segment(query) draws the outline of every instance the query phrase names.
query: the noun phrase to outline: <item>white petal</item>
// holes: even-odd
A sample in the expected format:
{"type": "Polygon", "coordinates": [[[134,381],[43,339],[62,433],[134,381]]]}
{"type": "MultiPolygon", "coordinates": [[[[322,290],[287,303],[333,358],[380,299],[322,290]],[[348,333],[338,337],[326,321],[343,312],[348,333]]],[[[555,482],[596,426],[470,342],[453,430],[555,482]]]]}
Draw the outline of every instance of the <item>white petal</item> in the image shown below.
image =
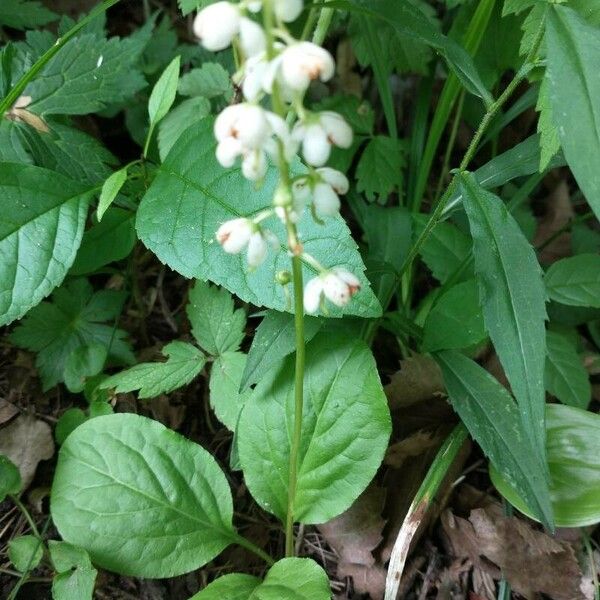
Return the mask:
{"type": "Polygon", "coordinates": [[[347,193],[349,189],[349,182],[346,176],[340,171],[327,167],[317,168],[317,172],[325,182],[331,186],[338,195],[343,195],[347,193]]]}
{"type": "Polygon", "coordinates": [[[222,246],[226,253],[235,254],[240,253],[248,243],[252,234],[252,224],[247,218],[238,218],[226,222],[221,225],[217,231],[216,236],[217,240],[222,246]]]}
{"type": "Polygon", "coordinates": [[[215,137],[220,141],[228,137],[232,137],[240,141],[245,149],[255,149],[261,146],[270,134],[270,128],[265,115],[266,111],[259,106],[253,104],[243,103],[225,108],[216,119],[214,129],[215,137]]]}
{"type": "Polygon", "coordinates": [[[254,150],[246,154],[242,162],[242,172],[245,178],[254,181],[261,180],[266,175],[267,167],[267,163],[265,153],[261,150],[254,150]]]}
{"type": "Polygon", "coordinates": [[[247,258],[248,265],[253,268],[260,266],[263,262],[267,253],[267,244],[265,241],[261,232],[257,231],[251,234],[251,236],[248,243],[247,258]]]}
{"type": "Polygon", "coordinates": [[[255,13],[259,12],[262,8],[262,0],[249,0],[247,3],[248,10],[252,11],[251,12],[255,13]]]}
{"type": "Polygon", "coordinates": [[[326,183],[319,183],[315,185],[313,202],[317,215],[321,217],[330,216],[334,216],[340,211],[340,201],[338,196],[330,185],[326,183]]]}
{"type": "Polygon", "coordinates": [[[326,163],[330,155],[331,148],[328,140],[326,131],[318,124],[311,124],[306,126],[302,149],[304,158],[308,164],[315,166],[321,166],[326,163]]]}
{"type": "Polygon", "coordinates": [[[323,81],[327,81],[334,75],[335,69],[335,63],[331,55],[324,49],[310,42],[301,42],[288,47],[282,54],[281,74],[284,84],[294,90],[302,92],[309,86],[310,82],[320,78],[323,81]]]}
{"type": "Polygon", "coordinates": [[[320,121],[327,134],[327,136],[331,143],[342,148],[348,148],[352,145],[353,133],[351,128],[342,116],[337,113],[330,111],[325,111],[320,114],[320,121]]]}
{"type": "Polygon", "coordinates": [[[244,78],[242,84],[242,89],[245,99],[251,101],[256,100],[259,95],[263,90],[263,82],[268,66],[268,64],[263,55],[258,54],[247,60],[244,67],[244,78]]]}
{"type": "Polygon", "coordinates": [[[347,284],[350,288],[351,295],[355,293],[360,289],[361,285],[360,280],[352,273],[346,269],[342,267],[336,267],[331,270],[335,275],[347,284]]]}
{"type": "Polygon", "coordinates": [[[323,291],[325,295],[331,302],[337,306],[345,306],[350,301],[351,295],[349,287],[345,282],[334,273],[331,272],[323,278],[323,291]]]}
{"type": "Polygon", "coordinates": [[[226,107],[216,118],[214,126],[214,132],[215,138],[219,141],[221,141],[232,136],[235,124],[238,119],[242,106],[241,104],[237,104],[226,107]]]}
{"type": "Polygon", "coordinates": [[[240,16],[240,12],[238,6],[226,1],[221,1],[210,5],[199,12],[194,21],[193,30],[196,37],[199,38],[203,46],[210,51],[218,51],[226,48],[231,44],[233,37],[239,32],[240,16]]]}
{"type": "Polygon", "coordinates": [[[245,17],[241,17],[239,30],[240,32],[240,43],[244,53],[247,58],[252,57],[260,53],[266,52],[266,38],[262,27],[252,20],[245,17]]]}
{"type": "Polygon", "coordinates": [[[299,16],[303,9],[303,0],[275,0],[275,12],[279,19],[285,22],[292,22],[299,16]]]}
{"type": "Polygon", "coordinates": [[[231,168],[234,164],[236,159],[242,152],[242,146],[240,142],[234,138],[229,137],[224,139],[218,143],[216,151],[216,157],[219,163],[225,168],[231,168]]]}
{"type": "Polygon", "coordinates": [[[304,299],[304,307],[306,312],[310,314],[316,313],[319,309],[321,299],[321,295],[323,291],[323,282],[322,278],[318,276],[309,281],[305,287],[303,299],[304,299]]]}

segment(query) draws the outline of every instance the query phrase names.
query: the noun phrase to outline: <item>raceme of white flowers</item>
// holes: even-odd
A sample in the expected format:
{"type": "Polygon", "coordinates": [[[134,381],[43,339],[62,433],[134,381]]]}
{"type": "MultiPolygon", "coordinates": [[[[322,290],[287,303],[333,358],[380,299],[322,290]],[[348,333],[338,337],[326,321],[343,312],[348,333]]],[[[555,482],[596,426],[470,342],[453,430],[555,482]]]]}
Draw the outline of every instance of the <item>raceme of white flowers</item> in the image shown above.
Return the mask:
{"type": "MultiPolygon", "coordinates": [[[[245,250],[249,267],[256,268],[266,259],[269,245],[279,248],[279,239],[260,223],[274,213],[286,224],[297,224],[308,204],[316,221],[337,215],[340,209],[340,196],[348,192],[349,184],[345,174],[326,166],[333,147],[348,148],[352,143],[353,131],[341,115],[332,111],[312,112],[303,107],[303,97],[312,81],[328,82],[335,74],[335,61],[328,51],[314,43],[294,39],[284,25],[297,19],[303,9],[303,0],[242,0],[238,3],[222,1],[211,4],[199,12],[194,21],[194,32],[206,49],[213,51],[223,50],[233,44],[242,63],[233,80],[240,86],[244,101],[224,109],[215,121],[214,132],[217,141],[216,158],[224,168],[232,168],[240,158],[242,174],[250,181],[260,182],[266,174],[270,159],[276,162],[283,158],[288,164],[300,149],[309,173],[292,178],[289,193],[282,193],[281,186],[275,194],[273,208],[262,212],[254,218],[236,218],[222,224],[215,235],[226,253],[239,254],[245,250]],[[279,95],[298,116],[292,127],[281,116],[264,108],[261,102],[274,92],[275,86],[279,95]],[[271,32],[266,32],[252,17],[263,9],[266,2],[271,2],[275,22],[271,32]]],[[[305,310],[312,314],[323,308],[325,298],[337,306],[344,306],[361,287],[357,277],[341,266],[326,269],[300,247],[289,249],[318,270],[319,274],[306,284],[304,295],[305,310]]]]}

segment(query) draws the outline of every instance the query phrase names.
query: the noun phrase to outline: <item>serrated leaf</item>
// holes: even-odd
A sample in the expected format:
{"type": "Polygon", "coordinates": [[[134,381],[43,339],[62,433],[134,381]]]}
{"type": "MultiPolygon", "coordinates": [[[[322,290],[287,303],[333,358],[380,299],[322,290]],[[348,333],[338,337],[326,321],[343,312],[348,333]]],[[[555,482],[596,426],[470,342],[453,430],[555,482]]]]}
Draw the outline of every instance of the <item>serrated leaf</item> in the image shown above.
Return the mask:
{"type": "Polygon", "coordinates": [[[541,270],[534,251],[500,198],[482,189],[471,174],[463,174],[459,178],[474,245],[473,250],[476,276],[480,287],[480,298],[485,324],[518,403],[523,421],[524,430],[531,440],[540,464],[544,464],[545,440],[544,416],[545,412],[544,370],[545,366],[546,340],[544,323],[546,318],[546,297],[541,270]]]}
{"type": "Polygon", "coordinates": [[[180,68],[180,56],[176,56],[164,70],[154,87],[150,95],[148,103],[148,109],[151,126],[155,126],[169,111],[176,97],[180,68]]]}
{"type": "Polygon", "coordinates": [[[551,160],[560,151],[560,142],[558,130],[555,125],[553,119],[549,93],[549,80],[544,78],[540,87],[539,95],[536,109],[539,113],[538,125],[537,129],[540,136],[540,172],[543,172],[548,166],[551,160]]]}
{"type": "Polygon", "coordinates": [[[211,106],[209,100],[203,97],[196,97],[184,101],[171,111],[161,122],[159,126],[158,141],[159,153],[161,161],[164,161],[173,146],[185,131],[190,127],[210,114],[211,106]]]}
{"type": "Polygon", "coordinates": [[[588,374],[575,347],[566,336],[554,331],[547,331],[547,357],[545,371],[545,384],[547,391],[565,404],[583,409],[587,409],[592,397],[592,392],[588,374]]]}
{"type": "Polygon", "coordinates": [[[193,596],[190,600],[268,600],[329,600],[331,596],[328,578],[324,570],[311,559],[301,558],[285,558],[275,563],[268,571],[264,581],[252,576],[237,573],[226,575],[217,579],[204,589],[193,596]]]}
{"type": "Polygon", "coordinates": [[[127,180],[128,176],[128,171],[127,167],[125,167],[113,173],[107,178],[102,187],[97,208],[97,215],[98,221],[101,221],[106,211],[116,198],[121,189],[127,180]]]}
{"type": "Polygon", "coordinates": [[[129,364],[135,360],[126,338],[126,332],[114,328],[114,322],[120,313],[124,297],[123,293],[109,290],[104,290],[94,293],[89,283],[83,279],[70,281],[66,286],[56,289],[51,302],[43,302],[32,310],[20,324],[16,327],[11,336],[11,341],[20,347],[37,352],[36,363],[45,391],[64,379],[64,372],[67,361],[72,352],[80,348],[100,344],[109,350],[109,357],[121,363],[129,364]],[[111,324],[103,324],[107,320],[111,324]]]}
{"type": "Polygon", "coordinates": [[[40,539],[33,535],[23,535],[10,540],[8,544],[8,556],[11,562],[18,571],[23,572],[35,569],[40,563],[43,556],[43,545],[40,539]]]}
{"type": "Polygon", "coordinates": [[[471,434],[494,465],[526,501],[535,516],[552,530],[553,519],[548,484],[544,475],[545,467],[540,463],[539,456],[532,443],[531,439],[524,430],[518,409],[507,390],[485,370],[472,360],[456,351],[446,351],[433,355],[443,371],[444,380],[452,404],[471,434]]]}
{"type": "Polygon", "coordinates": [[[73,261],[82,238],[90,195],[87,186],[45,169],[33,166],[10,163],[0,163],[0,194],[4,209],[0,218],[0,325],[5,325],[20,317],[37,304],[61,283],[73,261]]]}
{"type": "Polygon", "coordinates": [[[567,162],[593,211],[600,219],[600,183],[598,176],[600,165],[600,107],[597,100],[600,95],[600,83],[596,66],[600,63],[600,30],[589,25],[573,10],[558,5],[549,10],[547,28],[548,65],[547,71],[553,115],[567,162]]]}
{"type": "MultiPolygon", "coordinates": [[[[244,215],[253,215],[271,206],[278,173],[274,167],[269,168],[263,187],[257,191],[252,184],[243,178],[238,168],[223,170],[214,156],[213,120],[206,118],[193,126],[182,136],[158,171],[156,179],[144,197],[137,213],[137,228],[140,239],[163,262],[186,277],[193,277],[222,285],[245,301],[282,311],[291,310],[282,287],[275,282],[274,273],[290,267],[285,228],[275,216],[261,222],[280,238],[281,246],[277,251],[270,251],[266,261],[253,272],[249,272],[244,254],[228,256],[214,240],[215,232],[223,221],[244,215]]],[[[316,224],[308,212],[298,225],[305,250],[327,267],[343,265],[359,277],[363,287],[345,308],[344,313],[366,317],[380,315],[381,309],[364,275],[364,265],[342,217],[328,218],[323,226],[316,224]],[[337,240],[333,247],[331,239],[337,240]]],[[[304,263],[304,275],[307,280],[316,275],[315,269],[304,263]]],[[[340,316],[343,310],[330,306],[329,316],[340,316]]]]}
{"type": "MultiPolygon", "coordinates": [[[[252,385],[259,382],[267,373],[296,349],[294,317],[289,314],[276,311],[268,311],[255,332],[243,374],[240,384],[240,390],[243,391],[252,385]]],[[[309,342],[317,333],[323,325],[323,321],[315,318],[306,316],[304,320],[304,336],[305,342],[309,342]]]]}
{"type": "MultiPolygon", "coordinates": [[[[303,427],[299,457],[296,495],[293,500],[295,520],[304,523],[322,523],[345,511],[367,486],[380,466],[390,433],[390,416],[373,357],[367,346],[357,338],[351,339],[344,334],[327,332],[317,336],[307,346],[303,427]]],[[[265,509],[284,521],[287,512],[289,453],[294,410],[294,357],[288,357],[280,369],[272,372],[259,383],[243,408],[237,428],[239,454],[247,486],[255,499],[265,509]]]]}
{"type": "Polygon", "coordinates": [[[164,393],[169,393],[188,384],[200,373],[206,361],[206,356],[194,346],[185,342],[175,341],[163,346],[162,353],[168,360],[162,363],[140,363],[124,371],[105,379],[100,385],[101,390],[114,388],[117,393],[124,393],[139,390],[139,399],[152,398],[164,393]]]}
{"type": "Polygon", "coordinates": [[[503,6],[503,15],[518,14],[524,11],[533,7],[537,3],[542,0],[505,0],[503,6]]]}
{"type": "Polygon", "coordinates": [[[402,169],[405,164],[403,147],[401,141],[385,136],[376,136],[366,146],[358,163],[356,172],[357,182],[357,191],[365,193],[366,197],[372,201],[379,197],[383,204],[391,192],[400,188],[402,184],[402,169]]]}
{"type": "Polygon", "coordinates": [[[18,29],[22,29],[39,27],[58,19],[58,15],[45,7],[38,1],[21,0],[2,0],[0,7],[0,25],[18,29]]]}
{"type": "Polygon", "coordinates": [[[69,272],[70,275],[81,275],[90,274],[109,264],[123,259],[129,255],[133,249],[137,239],[135,229],[135,213],[119,208],[111,207],[101,222],[95,224],[85,232],[75,260],[69,272]]]}
{"type": "Polygon", "coordinates": [[[563,259],[552,264],[546,273],[544,280],[549,297],[554,301],[573,306],[600,308],[600,256],[593,254],[580,254],[580,255],[563,259]]]}
{"type": "Polygon", "coordinates": [[[232,525],[233,506],[228,482],[212,456],[202,448],[153,420],[132,414],[116,414],[89,420],[74,431],[61,448],[54,478],[51,496],[51,512],[53,520],[63,539],[86,550],[95,564],[121,574],[153,578],[170,577],[192,571],[210,561],[234,540],[236,535],[232,525]]]}
{"type": "Polygon", "coordinates": [[[135,65],[148,39],[131,37],[126,39],[113,38],[106,40],[94,34],[88,33],[76,37],[66,43],[44,68],[38,77],[31,82],[24,91],[24,95],[31,96],[32,102],[27,108],[38,115],[57,114],[86,114],[99,111],[111,104],[125,101],[146,86],[146,81],[135,65]]]}
{"type": "Polygon", "coordinates": [[[226,289],[217,287],[198,279],[190,291],[186,312],[192,326],[192,332],[199,345],[210,354],[218,355],[227,351],[237,351],[245,335],[246,314],[244,309],[235,309],[233,297],[226,289]]]}
{"type": "Polygon", "coordinates": [[[18,494],[21,488],[22,482],[19,470],[15,464],[7,457],[1,454],[0,455],[0,502],[4,501],[7,495],[12,494],[18,494]]]}
{"type": "Polygon", "coordinates": [[[210,403],[218,419],[231,431],[235,431],[239,415],[250,394],[248,392],[240,393],[240,384],[248,356],[240,352],[228,352],[221,353],[214,362],[212,367],[209,386],[210,392],[210,403]]]}
{"type": "Polygon", "coordinates": [[[233,88],[230,76],[228,72],[221,64],[212,62],[205,62],[201,67],[193,69],[181,77],[177,89],[180,94],[186,96],[200,96],[208,99],[223,96],[226,101],[230,101],[233,94],[233,88]]]}
{"type": "Polygon", "coordinates": [[[469,279],[450,288],[446,293],[441,296],[429,313],[424,325],[423,351],[428,352],[445,349],[460,349],[475,345],[483,341],[487,336],[479,300],[479,292],[476,279],[469,279]]]}

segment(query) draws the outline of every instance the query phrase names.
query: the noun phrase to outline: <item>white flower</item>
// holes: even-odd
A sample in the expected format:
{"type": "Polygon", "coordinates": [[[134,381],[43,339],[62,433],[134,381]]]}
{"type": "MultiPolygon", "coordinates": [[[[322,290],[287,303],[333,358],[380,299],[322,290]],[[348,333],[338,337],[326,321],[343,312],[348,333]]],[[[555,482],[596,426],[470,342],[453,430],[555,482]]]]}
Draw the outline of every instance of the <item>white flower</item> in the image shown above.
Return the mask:
{"type": "Polygon", "coordinates": [[[224,251],[230,254],[237,254],[242,251],[249,241],[253,232],[254,226],[251,220],[246,218],[238,218],[227,221],[220,226],[216,234],[216,238],[219,243],[223,247],[224,251]]]}
{"type": "Polygon", "coordinates": [[[266,52],[266,37],[262,27],[250,19],[242,17],[240,21],[239,29],[240,43],[245,56],[247,59],[253,57],[258,54],[266,52]]]}
{"type": "Polygon", "coordinates": [[[330,111],[325,111],[305,122],[298,122],[294,128],[292,136],[297,142],[302,142],[303,155],[308,164],[315,166],[321,166],[326,163],[330,155],[332,145],[348,149],[352,143],[353,135],[351,128],[340,114],[330,111]]]}
{"type": "Polygon", "coordinates": [[[325,82],[332,78],[335,72],[335,62],[330,53],[321,47],[310,42],[299,42],[286,48],[279,57],[280,73],[280,78],[284,87],[301,93],[305,91],[312,81],[319,79],[325,82]]]}
{"type": "Polygon", "coordinates": [[[309,281],[304,290],[304,304],[306,312],[313,315],[319,309],[324,297],[331,301],[335,305],[341,307],[347,305],[353,295],[360,290],[360,282],[356,276],[344,268],[340,267],[335,267],[324,274],[320,275],[309,281]]]}
{"type": "Polygon", "coordinates": [[[349,188],[349,182],[346,176],[340,171],[327,167],[323,167],[316,170],[316,172],[321,178],[325,182],[330,185],[337,195],[347,195],[349,188]]]}
{"type": "Polygon", "coordinates": [[[208,6],[199,12],[195,18],[193,25],[194,35],[199,38],[202,44],[207,50],[214,51],[222,50],[228,47],[231,43],[234,37],[239,32],[241,15],[240,10],[238,6],[226,1],[220,1],[208,6]]]}
{"type": "MultiPolygon", "coordinates": [[[[292,22],[299,16],[303,8],[303,0],[274,0],[274,10],[278,19],[285,22],[292,22]]],[[[262,6],[262,0],[251,0],[248,4],[248,8],[253,12],[257,12],[261,10],[262,6]]]]}
{"type": "Polygon", "coordinates": [[[242,172],[245,178],[251,181],[260,181],[265,175],[268,167],[265,152],[259,149],[246,152],[242,161],[242,172]]]}
{"type": "Polygon", "coordinates": [[[334,216],[340,211],[340,204],[339,195],[343,195],[347,193],[349,189],[349,182],[345,175],[339,171],[324,166],[316,171],[320,177],[320,181],[315,185],[313,193],[313,202],[316,214],[320,217],[330,216],[334,216]]]}
{"type": "Polygon", "coordinates": [[[229,138],[237,139],[241,144],[243,148],[252,149],[261,147],[270,134],[270,127],[265,110],[256,105],[245,103],[227,106],[220,114],[215,121],[214,128],[214,133],[218,142],[222,142],[229,138]]]}
{"type": "Polygon", "coordinates": [[[265,52],[253,56],[246,61],[243,69],[242,92],[246,100],[251,101],[256,100],[263,90],[269,67],[269,63],[265,52]]]}
{"type": "Polygon", "coordinates": [[[248,245],[247,252],[247,260],[248,264],[251,268],[255,268],[261,265],[266,257],[268,248],[265,240],[260,231],[257,231],[251,235],[248,245]]]}

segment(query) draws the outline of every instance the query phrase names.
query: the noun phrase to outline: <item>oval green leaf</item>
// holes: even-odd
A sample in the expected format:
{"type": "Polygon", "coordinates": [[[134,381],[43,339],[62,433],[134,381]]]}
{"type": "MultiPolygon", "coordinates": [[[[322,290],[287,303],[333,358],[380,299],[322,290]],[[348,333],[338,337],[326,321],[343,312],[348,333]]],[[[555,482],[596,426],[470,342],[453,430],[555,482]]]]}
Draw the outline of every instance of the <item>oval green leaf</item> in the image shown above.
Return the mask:
{"type": "Polygon", "coordinates": [[[115,414],[89,420],[77,428],[67,439],[61,448],[51,494],[51,511],[53,520],[63,539],[86,550],[94,563],[106,569],[126,575],[157,578],[175,576],[194,570],[210,561],[234,540],[236,535],[232,526],[232,497],[226,478],[212,456],[202,448],[153,420],[133,414],[115,414]]]}
{"type": "Polygon", "coordinates": [[[581,254],[576,256],[563,259],[552,264],[546,273],[545,278],[546,288],[551,299],[562,304],[585,307],[600,308],[600,256],[593,254],[581,254]]]}

